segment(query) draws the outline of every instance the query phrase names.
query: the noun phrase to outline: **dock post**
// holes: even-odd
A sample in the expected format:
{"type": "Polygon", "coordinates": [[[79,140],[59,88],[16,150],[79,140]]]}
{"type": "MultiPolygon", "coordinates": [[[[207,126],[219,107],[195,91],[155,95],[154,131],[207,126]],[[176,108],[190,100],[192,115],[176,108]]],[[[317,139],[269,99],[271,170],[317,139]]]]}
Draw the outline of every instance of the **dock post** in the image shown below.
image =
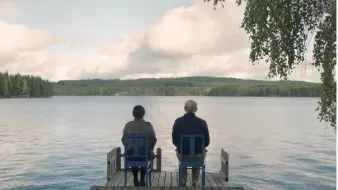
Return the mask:
{"type": "Polygon", "coordinates": [[[222,148],[221,151],[221,172],[224,176],[225,177],[225,181],[228,182],[229,180],[229,156],[227,152],[225,152],[222,148]]]}
{"type": "Polygon", "coordinates": [[[114,176],[121,168],[121,148],[119,147],[117,147],[113,149],[107,154],[107,180],[108,182],[111,181],[112,176],[114,176]]]}
{"type": "Polygon", "coordinates": [[[161,156],[162,158],[161,153],[161,148],[157,148],[156,158],[157,156],[156,163],[156,170],[157,172],[161,172],[161,156]]]}
{"type": "Polygon", "coordinates": [[[117,171],[121,169],[121,158],[122,160],[121,155],[121,148],[119,147],[117,147],[116,152],[116,169],[117,171]]]}
{"type": "Polygon", "coordinates": [[[111,158],[115,156],[116,156],[116,148],[112,149],[107,155],[107,181],[110,181],[111,174],[113,171],[111,170],[114,170],[115,166],[116,163],[114,161],[112,162],[111,158]]]}

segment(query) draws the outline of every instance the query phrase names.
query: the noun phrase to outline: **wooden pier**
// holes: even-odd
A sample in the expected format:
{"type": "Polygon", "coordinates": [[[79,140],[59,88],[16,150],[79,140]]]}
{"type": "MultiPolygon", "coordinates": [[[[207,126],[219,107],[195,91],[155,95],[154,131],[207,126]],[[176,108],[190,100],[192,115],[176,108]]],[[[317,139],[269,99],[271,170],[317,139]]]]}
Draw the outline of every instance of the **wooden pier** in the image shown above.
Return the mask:
{"type": "Polygon", "coordinates": [[[201,187],[201,179],[199,180],[199,184],[195,187],[191,187],[191,171],[188,170],[188,176],[187,187],[177,187],[177,172],[167,172],[161,170],[161,161],[162,157],[160,148],[157,149],[155,157],[154,164],[155,168],[152,169],[152,187],[133,187],[133,177],[130,171],[128,174],[127,185],[128,186],[124,186],[124,168],[121,168],[121,163],[122,159],[121,152],[121,148],[117,147],[110,151],[107,155],[107,183],[103,186],[92,186],[89,190],[139,190],[144,189],[165,190],[169,190],[173,188],[177,189],[198,190],[244,190],[244,188],[231,185],[229,182],[229,157],[227,153],[222,149],[220,158],[221,162],[221,169],[219,173],[212,173],[206,172],[206,182],[205,187],[201,187]]]}

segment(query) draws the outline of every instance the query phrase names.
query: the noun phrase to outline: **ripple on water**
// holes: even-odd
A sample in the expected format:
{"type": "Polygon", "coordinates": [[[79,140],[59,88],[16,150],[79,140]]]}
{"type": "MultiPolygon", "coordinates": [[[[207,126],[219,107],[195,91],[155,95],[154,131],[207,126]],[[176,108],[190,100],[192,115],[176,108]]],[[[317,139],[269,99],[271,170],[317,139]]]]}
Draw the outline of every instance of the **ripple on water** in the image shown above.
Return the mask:
{"type": "MultiPolygon", "coordinates": [[[[125,122],[131,119],[130,111],[135,104],[143,104],[147,111],[145,120],[150,120],[155,128],[158,139],[157,146],[162,148],[163,152],[162,169],[172,171],[177,170],[177,160],[171,140],[171,132],[174,119],[181,115],[182,105],[186,98],[178,97],[56,97],[51,99],[33,99],[28,101],[14,100],[2,100],[0,112],[0,189],[36,190],[87,189],[93,185],[103,185],[106,181],[106,154],[115,146],[121,146],[121,135],[125,122]]],[[[208,121],[211,140],[206,160],[208,172],[218,172],[220,167],[220,149],[224,148],[229,154],[230,160],[230,182],[239,186],[243,186],[247,189],[279,189],[283,190],[300,189],[312,190],[327,189],[336,189],[336,138],[334,133],[327,130],[323,133],[324,127],[316,119],[316,113],[312,110],[317,104],[317,99],[259,98],[218,98],[198,97],[199,108],[198,115],[208,121]]]]}

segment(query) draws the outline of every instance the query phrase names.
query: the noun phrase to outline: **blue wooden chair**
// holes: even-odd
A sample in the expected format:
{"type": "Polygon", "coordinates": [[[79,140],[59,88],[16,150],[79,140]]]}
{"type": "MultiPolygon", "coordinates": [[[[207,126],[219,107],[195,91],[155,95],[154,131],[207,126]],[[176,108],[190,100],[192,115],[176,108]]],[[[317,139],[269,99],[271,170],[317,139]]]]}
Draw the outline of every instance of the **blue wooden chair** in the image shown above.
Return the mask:
{"type": "Polygon", "coordinates": [[[124,172],[124,184],[126,187],[127,183],[127,170],[132,167],[142,167],[146,168],[146,172],[145,176],[146,180],[146,186],[151,186],[151,172],[153,159],[149,157],[148,144],[149,135],[147,134],[126,134],[123,136],[124,140],[131,139],[132,139],[133,143],[133,150],[132,154],[127,154],[126,149],[124,146],[125,151],[123,155],[125,159],[124,164],[125,171],[124,172]],[[142,140],[141,139],[145,140],[145,155],[141,155],[139,152],[139,140],[142,140]],[[149,178],[149,182],[148,184],[148,180],[149,178]]]}
{"type": "Polygon", "coordinates": [[[183,168],[191,169],[193,168],[201,168],[202,170],[202,185],[204,188],[205,184],[205,161],[204,157],[205,149],[205,142],[204,135],[202,134],[182,134],[184,135],[180,135],[180,149],[181,155],[179,161],[179,169],[178,182],[177,186],[182,186],[183,168]],[[183,155],[183,140],[184,138],[188,138],[190,143],[190,151],[188,155],[183,155]],[[196,139],[200,138],[202,142],[201,144],[203,152],[202,150],[201,156],[196,155],[195,152],[195,139],[196,139]]]}

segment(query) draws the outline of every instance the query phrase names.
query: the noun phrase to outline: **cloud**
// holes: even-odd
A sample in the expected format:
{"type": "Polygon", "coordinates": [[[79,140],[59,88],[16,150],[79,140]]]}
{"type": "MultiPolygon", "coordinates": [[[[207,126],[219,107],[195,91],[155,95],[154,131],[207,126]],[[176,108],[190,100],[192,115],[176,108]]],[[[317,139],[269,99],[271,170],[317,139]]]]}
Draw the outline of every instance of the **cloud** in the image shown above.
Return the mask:
{"type": "MultiPolygon", "coordinates": [[[[238,7],[235,3],[227,2],[225,8],[214,12],[211,4],[199,3],[189,7],[180,7],[168,11],[151,26],[133,34],[124,34],[116,37],[99,50],[91,53],[57,53],[50,50],[51,47],[63,45],[79,45],[79,40],[71,37],[66,38],[52,35],[44,30],[30,28],[23,25],[13,25],[0,21],[0,69],[12,72],[21,72],[31,74],[37,74],[51,80],[91,78],[128,78],[151,77],[202,76],[221,76],[243,78],[263,79],[267,76],[269,64],[261,63],[254,66],[249,62],[250,42],[248,36],[240,26],[243,17],[244,7],[238,7]]],[[[312,67],[304,63],[292,74],[291,79],[313,81],[319,81],[319,73],[312,67]]]]}

